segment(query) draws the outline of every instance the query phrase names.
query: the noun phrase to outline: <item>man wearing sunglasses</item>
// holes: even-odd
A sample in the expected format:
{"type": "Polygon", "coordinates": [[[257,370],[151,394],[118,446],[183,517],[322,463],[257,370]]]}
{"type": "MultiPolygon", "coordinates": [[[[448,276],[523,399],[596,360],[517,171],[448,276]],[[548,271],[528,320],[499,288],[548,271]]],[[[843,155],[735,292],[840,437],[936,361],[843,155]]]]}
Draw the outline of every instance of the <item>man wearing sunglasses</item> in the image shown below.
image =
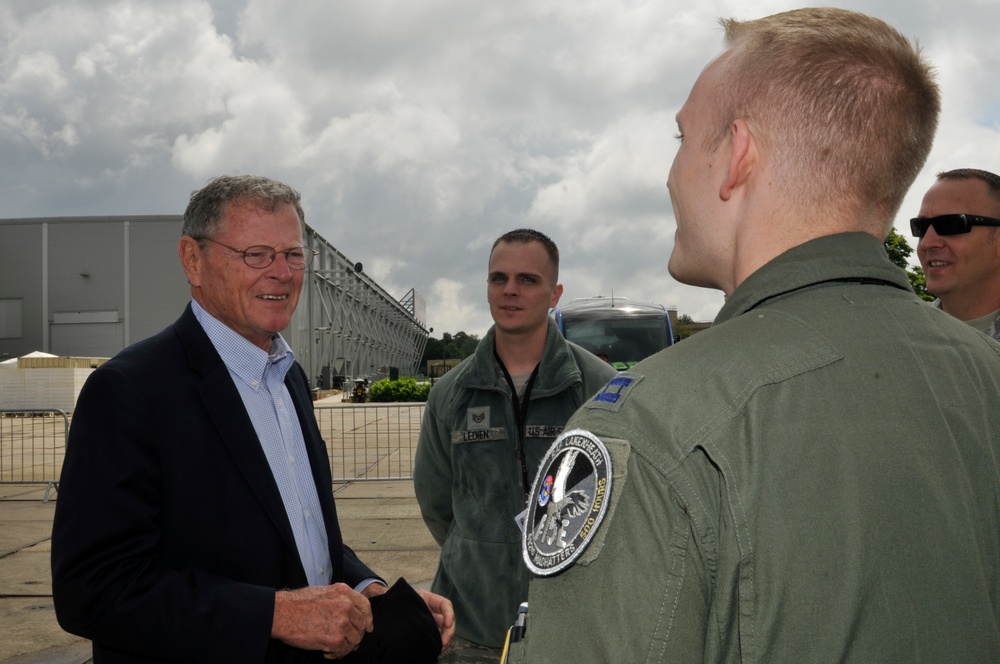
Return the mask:
{"type": "Polygon", "coordinates": [[[53,600],[61,627],[92,640],[95,662],[323,662],[327,656],[369,662],[368,652],[389,639],[414,662],[413,648],[430,640],[433,658],[449,642],[455,626],[450,600],[423,590],[404,611],[380,610],[376,625],[372,606],[397,606],[403,584],[391,591],[343,542],[334,503],[329,458],[312,410],[306,376],[279,332],[288,326],[314,252],[304,245],[303,213],[297,192],[286,184],[256,176],[223,176],[192,195],[184,218],[178,250],[193,300],[173,326],[122,351],[92,374],[81,391],[69,436],[52,536],[53,600]],[[424,626],[409,641],[391,626],[395,618],[424,626]]]}
{"type": "Polygon", "coordinates": [[[918,238],[917,255],[926,276],[927,291],[938,297],[934,305],[1000,341],[1000,219],[1000,176],[984,170],[964,168],[939,173],[935,183],[924,196],[918,217],[911,220],[911,233],[918,238]]]}

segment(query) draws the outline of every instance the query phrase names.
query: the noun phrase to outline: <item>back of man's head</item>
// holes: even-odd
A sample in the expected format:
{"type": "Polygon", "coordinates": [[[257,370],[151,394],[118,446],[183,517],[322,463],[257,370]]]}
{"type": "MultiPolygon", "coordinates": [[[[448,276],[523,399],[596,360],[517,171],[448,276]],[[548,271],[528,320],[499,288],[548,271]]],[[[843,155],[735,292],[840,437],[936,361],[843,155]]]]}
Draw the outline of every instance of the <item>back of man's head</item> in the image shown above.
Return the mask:
{"type": "Polygon", "coordinates": [[[836,213],[861,220],[865,230],[886,234],[907,191],[924,163],[932,145],[940,109],[940,94],[930,67],[913,44],[885,22],[853,11],[828,8],[806,8],[749,21],[722,19],[727,44],[734,47],[718,97],[716,144],[726,136],[734,119],[745,119],[768,152],[777,179],[793,204],[836,213]]]}

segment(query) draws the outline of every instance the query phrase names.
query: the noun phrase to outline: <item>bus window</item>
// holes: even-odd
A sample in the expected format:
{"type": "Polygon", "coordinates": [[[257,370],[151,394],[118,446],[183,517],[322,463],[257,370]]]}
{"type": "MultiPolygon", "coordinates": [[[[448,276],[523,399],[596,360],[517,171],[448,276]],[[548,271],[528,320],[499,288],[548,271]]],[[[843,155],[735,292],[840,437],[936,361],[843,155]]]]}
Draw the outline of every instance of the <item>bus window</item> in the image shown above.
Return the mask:
{"type": "Polygon", "coordinates": [[[599,298],[574,299],[569,305],[553,312],[560,329],[567,339],[600,356],[605,356],[608,361],[619,370],[624,370],[673,343],[673,336],[668,314],[661,305],[633,303],[624,298],[599,298]]]}

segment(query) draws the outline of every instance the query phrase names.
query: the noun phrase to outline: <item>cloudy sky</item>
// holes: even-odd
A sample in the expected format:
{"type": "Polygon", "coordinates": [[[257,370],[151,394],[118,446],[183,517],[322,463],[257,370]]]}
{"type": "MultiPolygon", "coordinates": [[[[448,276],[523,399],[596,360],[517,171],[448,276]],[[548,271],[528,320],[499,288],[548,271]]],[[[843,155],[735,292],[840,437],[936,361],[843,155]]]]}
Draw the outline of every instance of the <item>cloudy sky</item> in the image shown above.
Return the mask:
{"type": "MultiPolygon", "coordinates": [[[[675,227],[665,183],[676,148],[674,117],[701,68],[722,48],[717,16],[753,18],[802,5],[780,0],[506,0],[497,3],[456,0],[0,0],[0,218],[85,215],[180,214],[191,191],[216,174],[254,172],[284,180],[302,191],[308,223],[397,298],[415,287],[427,302],[428,325],[439,331],[484,333],[490,322],[485,296],[486,255],[496,235],[527,225],[551,234],[563,253],[564,303],[573,298],[608,293],[673,306],[697,320],[711,320],[722,305],[722,294],[679,284],[665,270],[675,227]]],[[[938,69],[945,100],[942,121],[932,156],[900,212],[896,227],[902,232],[937,171],[967,165],[1000,172],[1000,50],[995,47],[1000,5],[996,0],[849,0],[840,5],[881,17],[921,44],[938,69]]]]}

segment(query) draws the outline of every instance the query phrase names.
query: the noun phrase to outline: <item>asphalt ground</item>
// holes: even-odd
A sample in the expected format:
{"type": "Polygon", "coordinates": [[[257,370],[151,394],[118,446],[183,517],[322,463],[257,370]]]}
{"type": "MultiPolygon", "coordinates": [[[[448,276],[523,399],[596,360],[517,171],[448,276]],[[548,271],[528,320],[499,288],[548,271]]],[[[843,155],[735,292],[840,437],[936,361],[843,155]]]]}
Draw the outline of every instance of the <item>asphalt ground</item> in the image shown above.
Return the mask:
{"type": "MultiPolygon", "coordinates": [[[[0,664],[80,664],[91,661],[90,642],[62,631],[56,620],[51,598],[50,544],[52,521],[59,491],[51,491],[49,502],[44,502],[46,486],[0,484],[0,664]]],[[[357,552],[360,558],[390,583],[401,577],[417,587],[428,587],[437,565],[440,550],[423,524],[410,481],[406,480],[360,481],[334,485],[338,515],[345,542],[357,552]]]]}

